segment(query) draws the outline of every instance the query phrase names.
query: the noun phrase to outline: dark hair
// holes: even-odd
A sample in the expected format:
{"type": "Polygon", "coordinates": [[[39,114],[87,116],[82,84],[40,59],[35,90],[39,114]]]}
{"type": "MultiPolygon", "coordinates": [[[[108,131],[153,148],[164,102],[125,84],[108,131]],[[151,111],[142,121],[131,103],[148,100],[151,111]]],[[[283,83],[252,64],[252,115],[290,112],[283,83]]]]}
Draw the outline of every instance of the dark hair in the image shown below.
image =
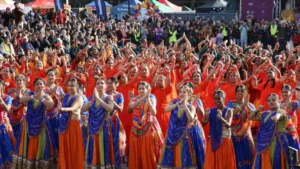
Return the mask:
{"type": "Polygon", "coordinates": [[[82,91],[84,91],[84,86],[82,84],[78,84],[78,89],[82,91]]]}
{"type": "Polygon", "coordinates": [[[190,81],[186,82],[181,86],[187,86],[191,88],[192,89],[194,89],[194,85],[190,82],[188,82],[190,81]]]}
{"type": "Polygon", "coordinates": [[[187,89],[187,90],[189,94],[193,94],[193,87],[192,87],[189,85],[181,85],[179,89],[179,91],[184,88],[187,89]]]}
{"type": "Polygon", "coordinates": [[[292,89],[290,85],[286,84],[284,84],[281,89],[281,90],[285,89],[289,91],[292,91],[292,89]]]}
{"type": "Polygon", "coordinates": [[[53,72],[56,74],[55,70],[53,69],[49,69],[49,71],[48,69],[46,73],[48,76],[48,73],[53,72]]]}
{"type": "Polygon", "coordinates": [[[125,76],[123,75],[128,76],[124,73],[123,73],[119,75],[118,74],[117,80],[120,81],[122,76],[125,76]]]}
{"type": "Polygon", "coordinates": [[[200,77],[201,80],[202,78],[201,72],[197,71],[196,71],[192,73],[192,77],[193,77],[195,73],[199,73],[200,77]]]}
{"type": "Polygon", "coordinates": [[[237,91],[240,87],[242,90],[246,90],[246,89],[245,85],[241,84],[239,85],[237,85],[235,89],[235,93],[237,93],[237,91]]]}
{"type": "Polygon", "coordinates": [[[105,64],[109,63],[107,62],[109,61],[111,61],[109,60],[113,61],[113,58],[108,58],[105,60],[105,64]]]}
{"type": "Polygon", "coordinates": [[[214,92],[214,96],[217,95],[221,95],[219,96],[225,99],[226,95],[224,91],[222,90],[217,90],[214,92]]]}
{"type": "Polygon", "coordinates": [[[15,73],[15,69],[13,68],[9,68],[9,73],[11,74],[15,73]]]}
{"type": "MultiPolygon", "coordinates": [[[[276,84],[276,79],[270,79],[272,80],[268,79],[266,83],[264,84],[263,88],[264,90],[269,82],[273,82],[273,86],[272,84],[271,88],[274,88],[276,84]]],[[[272,72],[276,73],[274,69],[273,68],[269,68],[268,71],[272,71],[272,72]]]]}
{"type": "Polygon", "coordinates": [[[98,77],[96,81],[96,85],[99,80],[107,81],[102,77],[98,77]]]}
{"type": "Polygon", "coordinates": [[[106,80],[110,80],[113,84],[117,85],[118,83],[118,82],[117,78],[113,77],[110,77],[106,80]]]}
{"type": "Polygon", "coordinates": [[[85,62],[89,59],[91,59],[93,62],[93,57],[90,56],[85,58],[85,62]]]}
{"type": "Polygon", "coordinates": [[[74,83],[76,83],[74,84],[79,85],[78,80],[76,78],[72,78],[68,80],[68,84],[69,82],[74,83]]]}
{"type": "Polygon", "coordinates": [[[268,95],[267,99],[268,101],[269,97],[273,96],[276,97],[277,100],[279,100],[279,96],[275,93],[272,93],[268,95]]]}
{"type": "Polygon", "coordinates": [[[38,81],[42,81],[44,85],[45,83],[45,81],[41,78],[37,78],[34,80],[34,84],[35,86],[38,81]]]}
{"type": "Polygon", "coordinates": [[[263,88],[264,90],[269,82],[273,82],[273,86],[272,84],[271,88],[274,88],[276,84],[276,80],[274,79],[269,80],[269,78],[265,84],[264,84],[263,88]]]}
{"type": "Polygon", "coordinates": [[[146,81],[142,81],[138,83],[140,84],[137,85],[137,89],[140,85],[142,85],[146,88],[149,89],[150,87],[149,83],[145,82],[146,81]]]}

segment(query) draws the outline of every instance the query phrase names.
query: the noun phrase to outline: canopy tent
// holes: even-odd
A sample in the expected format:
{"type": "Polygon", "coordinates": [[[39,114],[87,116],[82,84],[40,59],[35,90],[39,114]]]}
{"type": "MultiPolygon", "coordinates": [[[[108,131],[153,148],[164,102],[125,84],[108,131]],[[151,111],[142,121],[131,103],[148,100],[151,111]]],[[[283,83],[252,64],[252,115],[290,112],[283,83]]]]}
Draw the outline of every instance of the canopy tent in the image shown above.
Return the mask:
{"type": "Polygon", "coordinates": [[[172,3],[167,0],[159,0],[158,2],[172,8],[172,9],[174,12],[178,12],[182,11],[182,7],[176,5],[172,3]]]}
{"type": "MultiPolygon", "coordinates": [[[[29,7],[31,7],[33,9],[49,9],[54,8],[55,10],[55,7],[54,0],[34,0],[34,1],[29,3],[24,6],[29,7]]],[[[65,4],[64,5],[65,8],[70,8],[70,6],[65,4]]]]}
{"type": "Polygon", "coordinates": [[[116,17],[120,19],[128,13],[128,4],[129,2],[130,14],[133,14],[135,11],[134,6],[139,5],[137,4],[141,4],[141,2],[137,0],[129,0],[127,1],[122,3],[111,8],[111,15],[114,16],[118,16],[116,17]]]}
{"type": "MultiPolygon", "coordinates": [[[[0,10],[6,9],[8,6],[11,10],[15,8],[14,3],[16,2],[12,0],[0,0],[0,10]]],[[[22,8],[24,8],[24,4],[20,4],[18,5],[22,8]]]]}
{"type": "Polygon", "coordinates": [[[192,9],[188,8],[190,7],[184,6],[182,7],[182,11],[192,11],[192,9]]]}
{"type": "Polygon", "coordinates": [[[227,2],[223,0],[216,0],[209,2],[197,8],[225,8],[227,6],[227,2]]]}
{"type": "Polygon", "coordinates": [[[222,9],[226,8],[226,7],[228,3],[226,1],[222,0],[216,0],[209,2],[199,7],[197,7],[196,11],[199,12],[207,12],[214,11],[218,12],[224,10],[222,9]]]}
{"type": "Polygon", "coordinates": [[[173,12],[173,9],[172,8],[165,5],[155,0],[149,0],[152,4],[156,5],[158,8],[162,13],[167,12],[173,12]]]}
{"type": "MultiPolygon", "coordinates": [[[[85,8],[92,11],[92,10],[96,10],[96,6],[95,1],[93,1],[90,3],[85,5],[85,8]]],[[[110,12],[112,5],[108,3],[105,1],[103,2],[105,2],[106,10],[107,13],[111,13],[110,12]]]]}
{"type": "MultiPolygon", "coordinates": [[[[96,9],[96,6],[95,1],[93,1],[90,3],[85,5],[85,7],[93,7],[91,8],[96,9]]],[[[105,1],[103,2],[105,2],[105,6],[108,7],[112,7],[112,5],[105,1]]]]}

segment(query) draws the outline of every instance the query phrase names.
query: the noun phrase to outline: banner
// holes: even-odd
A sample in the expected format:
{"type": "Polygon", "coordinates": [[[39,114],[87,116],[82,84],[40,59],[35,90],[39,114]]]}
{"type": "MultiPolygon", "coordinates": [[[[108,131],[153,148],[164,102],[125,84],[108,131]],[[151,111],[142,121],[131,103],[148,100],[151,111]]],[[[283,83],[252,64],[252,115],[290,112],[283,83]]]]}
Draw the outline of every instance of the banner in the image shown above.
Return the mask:
{"type": "Polygon", "coordinates": [[[105,4],[104,0],[95,0],[96,7],[97,17],[102,19],[106,21],[107,19],[106,7],[105,4]]]}
{"type": "Polygon", "coordinates": [[[54,0],[55,8],[55,9],[57,12],[61,9],[64,9],[64,6],[62,0],[54,0]]]}
{"type": "Polygon", "coordinates": [[[262,20],[262,19],[267,20],[272,20],[272,14],[274,5],[274,1],[272,0],[242,0],[242,6],[241,11],[242,15],[242,19],[244,19],[248,16],[246,15],[253,15],[255,19],[262,20]]]}

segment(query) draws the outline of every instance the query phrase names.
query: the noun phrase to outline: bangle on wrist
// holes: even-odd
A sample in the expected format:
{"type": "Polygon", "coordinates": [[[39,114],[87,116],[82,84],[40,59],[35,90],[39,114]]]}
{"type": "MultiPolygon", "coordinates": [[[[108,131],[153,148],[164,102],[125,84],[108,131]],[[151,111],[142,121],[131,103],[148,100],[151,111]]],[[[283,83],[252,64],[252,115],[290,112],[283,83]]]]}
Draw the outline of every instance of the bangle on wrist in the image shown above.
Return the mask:
{"type": "Polygon", "coordinates": [[[34,96],[33,95],[30,96],[31,98],[32,101],[34,98],[34,96]]]}
{"type": "Polygon", "coordinates": [[[202,121],[203,123],[207,123],[208,121],[208,119],[206,120],[205,121],[203,117],[202,121]]]}

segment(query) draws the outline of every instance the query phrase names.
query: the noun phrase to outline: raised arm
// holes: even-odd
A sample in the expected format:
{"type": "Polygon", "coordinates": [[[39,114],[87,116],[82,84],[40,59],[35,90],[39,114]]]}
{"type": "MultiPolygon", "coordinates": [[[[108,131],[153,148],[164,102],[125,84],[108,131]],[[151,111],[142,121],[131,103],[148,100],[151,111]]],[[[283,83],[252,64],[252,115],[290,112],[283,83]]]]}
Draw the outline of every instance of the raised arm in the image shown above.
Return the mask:
{"type": "Polygon", "coordinates": [[[156,103],[150,98],[150,94],[148,97],[149,107],[150,112],[154,117],[156,114],[156,103]]]}
{"type": "Polygon", "coordinates": [[[128,113],[132,113],[134,108],[138,106],[143,100],[144,102],[144,100],[146,96],[144,96],[135,101],[132,99],[131,99],[129,104],[127,110],[128,113]]]}
{"type": "Polygon", "coordinates": [[[167,105],[167,106],[164,111],[166,112],[170,112],[171,111],[177,107],[178,107],[180,102],[175,103],[175,104],[171,102],[167,105]]]}

